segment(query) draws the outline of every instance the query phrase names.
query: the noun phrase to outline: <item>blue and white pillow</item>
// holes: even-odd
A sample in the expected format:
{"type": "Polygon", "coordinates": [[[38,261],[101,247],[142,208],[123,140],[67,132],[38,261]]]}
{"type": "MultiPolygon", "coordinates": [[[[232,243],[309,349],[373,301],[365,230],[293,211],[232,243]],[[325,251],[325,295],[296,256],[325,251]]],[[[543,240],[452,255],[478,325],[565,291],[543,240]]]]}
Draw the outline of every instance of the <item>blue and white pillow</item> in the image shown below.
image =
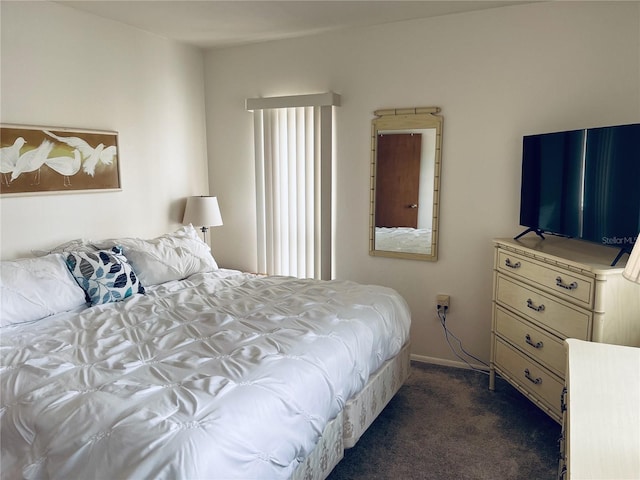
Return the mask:
{"type": "Polygon", "coordinates": [[[66,263],[69,270],[77,282],[84,291],[88,304],[97,305],[124,300],[134,294],[144,294],[145,290],[122,251],[121,246],[115,246],[108,250],[100,250],[93,252],[72,252],[67,255],[66,263]]]}

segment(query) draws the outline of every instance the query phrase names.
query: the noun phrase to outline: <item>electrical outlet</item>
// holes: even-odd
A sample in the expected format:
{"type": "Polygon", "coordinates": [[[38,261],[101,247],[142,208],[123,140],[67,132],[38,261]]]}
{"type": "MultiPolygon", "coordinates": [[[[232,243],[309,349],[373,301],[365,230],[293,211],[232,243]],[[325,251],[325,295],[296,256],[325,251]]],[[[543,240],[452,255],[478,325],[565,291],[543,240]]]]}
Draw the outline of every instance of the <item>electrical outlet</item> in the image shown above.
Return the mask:
{"type": "Polygon", "coordinates": [[[440,294],[436,296],[437,311],[443,311],[448,312],[450,308],[450,296],[448,295],[440,294]]]}

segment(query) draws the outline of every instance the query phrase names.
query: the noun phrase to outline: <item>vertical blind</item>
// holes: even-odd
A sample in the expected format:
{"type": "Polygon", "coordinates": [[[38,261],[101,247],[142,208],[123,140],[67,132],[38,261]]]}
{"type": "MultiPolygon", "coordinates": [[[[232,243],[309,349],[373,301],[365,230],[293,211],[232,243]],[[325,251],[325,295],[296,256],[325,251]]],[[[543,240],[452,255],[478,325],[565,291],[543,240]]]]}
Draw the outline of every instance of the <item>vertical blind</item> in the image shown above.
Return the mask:
{"type": "Polygon", "coordinates": [[[332,117],[332,108],[336,95],[331,93],[331,105],[317,105],[318,95],[247,100],[247,109],[254,109],[254,120],[258,249],[258,269],[269,274],[326,279],[331,278],[331,207],[332,117]],[[274,108],[257,108],[271,105],[268,100],[278,100],[274,108]],[[299,106],[306,101],[311,104],[299,106]]]}

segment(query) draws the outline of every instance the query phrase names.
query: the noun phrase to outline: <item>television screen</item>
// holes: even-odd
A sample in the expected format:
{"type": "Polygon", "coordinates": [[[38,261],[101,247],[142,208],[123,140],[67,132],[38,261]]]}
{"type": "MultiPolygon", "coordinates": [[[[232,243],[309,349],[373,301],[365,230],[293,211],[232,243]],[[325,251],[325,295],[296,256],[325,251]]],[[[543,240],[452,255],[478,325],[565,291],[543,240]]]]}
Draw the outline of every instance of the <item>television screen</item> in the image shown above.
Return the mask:
{"type": "Polygon", "coordinates": [[[520,220],[521,225],[537,231],[572,237],[625,249],[631,249],[640,229],[640,124],[623,125],[525,136],[523,140],[523,151],[520,220]]]}

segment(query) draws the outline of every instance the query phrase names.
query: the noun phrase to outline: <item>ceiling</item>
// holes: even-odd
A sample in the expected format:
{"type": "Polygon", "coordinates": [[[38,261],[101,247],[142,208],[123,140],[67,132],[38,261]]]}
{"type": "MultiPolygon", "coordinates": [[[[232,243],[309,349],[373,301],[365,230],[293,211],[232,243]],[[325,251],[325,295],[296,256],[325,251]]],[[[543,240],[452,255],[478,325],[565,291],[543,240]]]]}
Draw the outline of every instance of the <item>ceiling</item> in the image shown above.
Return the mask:
{"type": "Polygon", "coordinates": [[[336,0],[287,0],[283,1],[213,0],[204,1],[188,0],[159,1],[155,0],[117,1],[111,0],[57,1],[58,3],[102,17],[114,20],[160,36],[203,48],[218,48],[288,38],[292,38],[354,27],[377,25],[392,22],[493,8],[531,2],[520,0],[516,1],[452,0],[445,1],[365,0],[340,1],[336,0]]]}

